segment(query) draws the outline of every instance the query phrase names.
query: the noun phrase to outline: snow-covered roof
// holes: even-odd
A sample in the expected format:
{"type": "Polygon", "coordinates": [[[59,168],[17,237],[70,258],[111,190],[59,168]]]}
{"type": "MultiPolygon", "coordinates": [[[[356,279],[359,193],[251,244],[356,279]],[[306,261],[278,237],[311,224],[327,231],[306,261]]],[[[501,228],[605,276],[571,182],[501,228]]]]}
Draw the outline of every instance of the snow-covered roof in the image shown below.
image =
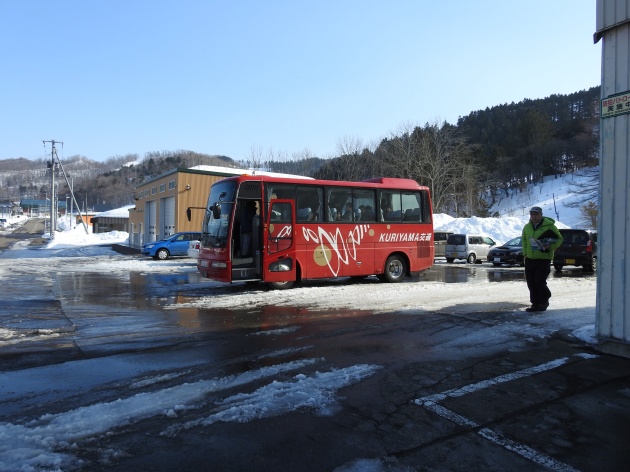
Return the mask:
{"type": "Polygon", "coordinates": [[[94,217],[98,217],[129,218],[129,210],[136,206],[132,203],[131,205],[127,205],[123,207],[102,212],[95,214],[94,217]]]}
{"type": "Polygon", "coordinates": [[[243,169],[224,167],[204,165],[197,165],[199,166],[190,167],[189,170],[195,170],[208,172],[221,173],[225,173],[235,175],[247,174],[252,175],[263,175],[277,177],[285,177],[307,179],[313,180],[310,177],[299,175],[271,172],[254,169],[243,169]]]}

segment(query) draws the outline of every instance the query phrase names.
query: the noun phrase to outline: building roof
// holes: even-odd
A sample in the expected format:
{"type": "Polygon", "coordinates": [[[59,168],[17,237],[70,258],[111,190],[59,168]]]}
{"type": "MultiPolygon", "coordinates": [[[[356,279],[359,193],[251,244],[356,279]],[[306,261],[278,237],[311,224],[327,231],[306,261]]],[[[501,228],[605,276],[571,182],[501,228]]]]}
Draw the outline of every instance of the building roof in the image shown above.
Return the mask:
{"type": "Polygon", "coordinates": [[[177,173],[206,174],[227,177],[246,174],[253,175],[263,175],[279,177],[285,177],[307,179],[312,179],[311,177],[289,174],[269,172],[255,169],[247,169],[215,166],[203,165],[199,165],[188,168],[175,168],[161,174],[137,185],[136,188],[144,186],[154,181],[169,175],[177,173]]]}
{"type": "Polygon", "coordinates": [[[126,206],[94,214],[94,217],[106,217],[125,218],[129,218],[129,210],[134,208],[136,206],[132,204],[133,205],[126,205],[126,206]]]}
{"type": "Polygon", "coordinates": [[[155,177],[149,179],[137,185],[136,188],[141,187],[166,176],[178,173],[186,173],[209,174],[228,177],[248,172],[244,169],[243,169],[213,166],[196,166],[191,168],[174,168],[163,173],[155,177]]]}

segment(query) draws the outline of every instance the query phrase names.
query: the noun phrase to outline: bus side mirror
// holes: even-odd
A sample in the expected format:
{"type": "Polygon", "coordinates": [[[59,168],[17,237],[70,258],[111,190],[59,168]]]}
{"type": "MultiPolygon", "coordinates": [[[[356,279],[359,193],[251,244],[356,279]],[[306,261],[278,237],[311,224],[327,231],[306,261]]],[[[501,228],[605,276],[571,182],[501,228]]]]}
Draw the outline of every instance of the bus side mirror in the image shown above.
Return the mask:
{"type": "Polygon", "coordinates": [[[211,206],[210,209],[212,212],[214,219],[219,219],[221,214],[220,207],[218,204],[215,204],[211,206]]]}

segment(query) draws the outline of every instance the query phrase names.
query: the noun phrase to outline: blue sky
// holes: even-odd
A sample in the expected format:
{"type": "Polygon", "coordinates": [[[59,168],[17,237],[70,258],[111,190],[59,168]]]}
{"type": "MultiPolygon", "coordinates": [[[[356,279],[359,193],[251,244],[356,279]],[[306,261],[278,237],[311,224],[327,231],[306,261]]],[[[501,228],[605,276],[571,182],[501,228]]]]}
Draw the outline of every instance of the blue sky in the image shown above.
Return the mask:
{"type": "Polygon", "coordinates": [[[601,43],[593,44],[595,0],[451,0],[437,1],[407,0],[377,1],[365,0],[275,1],[151,0],[65,1],[0,0],[0,45],[2,105],[0,116],[0,159],[23,157],[34,159],[51,153],[41,140],[64,141],[57,149],[61,158],[79,155],[101,161],[113,156],[182,149],[246,160],[254,150],[289,156],[307,151],[319,157],[335,157],[340,139],[361,139],[367,146],[397,132],[405,125],[439,121],[453,122],[473,111],[506,103],[580,91],[600,84],[601,43]]]}

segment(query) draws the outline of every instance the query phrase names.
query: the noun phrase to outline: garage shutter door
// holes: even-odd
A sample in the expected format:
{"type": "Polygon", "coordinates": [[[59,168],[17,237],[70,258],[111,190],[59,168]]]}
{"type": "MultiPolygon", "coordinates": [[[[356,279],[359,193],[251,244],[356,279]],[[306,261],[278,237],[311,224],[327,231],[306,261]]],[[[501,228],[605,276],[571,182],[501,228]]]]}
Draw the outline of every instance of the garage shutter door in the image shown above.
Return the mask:
{"type": "Polygon", "coordinates": [[[152,242],[157,240],[156,227],[156,201],[150,201],[145,203],[145,242],[152,242]]]}
{"type": "Polygon", "coordinates": [[[163,211],[162,219],[163,223],[163,229],[164,237],[170,236],[175,233],[175,197],[171,196],[163,199],[161,199],[161,207],[163,211]]]}

